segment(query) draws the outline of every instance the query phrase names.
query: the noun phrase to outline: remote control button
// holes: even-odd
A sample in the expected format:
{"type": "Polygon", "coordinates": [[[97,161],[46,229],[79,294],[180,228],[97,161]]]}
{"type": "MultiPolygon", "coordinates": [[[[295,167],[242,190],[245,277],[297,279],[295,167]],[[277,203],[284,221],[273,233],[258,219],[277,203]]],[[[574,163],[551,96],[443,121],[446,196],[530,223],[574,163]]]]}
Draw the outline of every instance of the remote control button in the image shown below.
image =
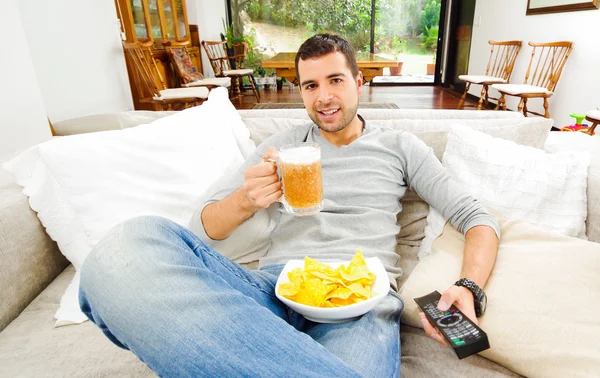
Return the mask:
{"type": "Polygon", "coordinates": [[[453,314],[444,317],[438,320],[437,323],[439,326],[445,328],[453,326],[462,321],[462,316],[459,314],[453,314]]]}

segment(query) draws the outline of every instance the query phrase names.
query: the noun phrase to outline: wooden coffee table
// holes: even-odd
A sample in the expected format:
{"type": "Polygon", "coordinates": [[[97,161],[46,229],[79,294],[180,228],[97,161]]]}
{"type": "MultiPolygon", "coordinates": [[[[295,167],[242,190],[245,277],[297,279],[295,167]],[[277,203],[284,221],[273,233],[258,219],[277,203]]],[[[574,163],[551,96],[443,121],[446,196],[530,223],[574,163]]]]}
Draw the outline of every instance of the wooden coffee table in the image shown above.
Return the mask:
{"type": "MultiPolygon", "coordinates": [[[[382,58],[371,53],[357,53],[356,57],[359,68],[363,74],[364,82],[369,82],[376,76],[383,76],[383,68],[388,67],[396,67],[399,62],[383,58],[382,58]]],[[[283,77],[288,81],[297,85],[298,84],[296,76],[295,65],[296,52],[282,52],[277,54],[273,58],[262,61],[262,66],[265,68],[275,68],[277,77],[283,77]]]]}

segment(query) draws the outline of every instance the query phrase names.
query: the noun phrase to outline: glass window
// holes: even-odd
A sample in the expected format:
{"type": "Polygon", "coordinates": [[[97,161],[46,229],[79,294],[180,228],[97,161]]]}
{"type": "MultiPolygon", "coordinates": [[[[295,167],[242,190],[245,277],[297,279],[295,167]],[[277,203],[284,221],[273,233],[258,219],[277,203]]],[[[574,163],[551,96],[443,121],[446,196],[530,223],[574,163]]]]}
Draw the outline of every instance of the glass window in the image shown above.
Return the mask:
{"type": "Polygon", "coordinates": [[[173,11],[171,7],[171,2],[167,0],[163,2],[163,12],[165,17],[166,27],[166,34],[168,39],[172,39],[176,38],[175,31],[175,26],[174,22],[173,11]]]}
{"type": "MultiPolygon", "coordinates": [[[[306,38],[321,32],[333,32],[341,35],[351,43],[357,52],[371,52],[382,58],[403,62],[402,82],[434,82],[434,77],[426,71],[435,61],[441,5],[441,0],[340,0],[333,1],[311,0],[298,1],[294,0],[229,0],[231,6],[233,37],[238,39],[243,33],[243,38],[250,41],[253,48],[255,59],[254,68],[258,69],[262,59],[270,58],[280,52],[295,52],[306,38]],[[375,5],[374,40],[371,41],[373,1],[375,5]]],[[[383,74],[389,76],[392,72],[386,67],[383,74]]]]}
{"type": "Polygon", "coordinates": [[[143,3],[142,5],[142,0],[131,0],[131,5],[134,24],[136,36],[137,38],[146,39],[148,38],[147,29],[145,21],[143,3]]]}
{"type": "Polygon", "coordinates": [[[183,6],[183,0],[177,0],[176,3],[177,26],[178,36],[180,38],[185,38],[187,35],[185,19],[184,11],[183,6]]]}
{"type": "Polygon", "coordinates": [[[158,9],[157,0],[148,0],[148,4],[153,38],[158,39],[162,38],[161,28],[160,23],[160,18],[158,9]]]}

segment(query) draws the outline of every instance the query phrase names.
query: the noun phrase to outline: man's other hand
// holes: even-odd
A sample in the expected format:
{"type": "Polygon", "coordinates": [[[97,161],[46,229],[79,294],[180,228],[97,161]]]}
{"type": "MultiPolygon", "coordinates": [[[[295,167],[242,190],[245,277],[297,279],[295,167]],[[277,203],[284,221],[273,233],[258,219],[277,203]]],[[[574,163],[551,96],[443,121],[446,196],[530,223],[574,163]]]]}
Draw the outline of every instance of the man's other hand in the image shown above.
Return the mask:
{"type": "Polygon", "coordinates": [[[247,209],[255,212],[261,209],[266,208],[279,199],[282,195],[282,185],[277,172],[277,165],[269,160],[277,158],[277,150],[273,147],[269,147],[265,153],[262,160],[257,164],[248,168],[244,175],[244,184],[242,188],[246,204],[242,205],[247,209]]]}
{"type": "MultiPolygon", "coordinates": [[[[453,285],[443,293],[438,304],[438,310],[445,311],[453,304],[474,323],[478,326],[478,322],[475,313],[473,295],[469,289],[453,285]]],[[[426,334],[439,343],[446,346],[448,345],[440,332],[430,323],[425,314],[421,312],[419,315],[426,334]]]]}

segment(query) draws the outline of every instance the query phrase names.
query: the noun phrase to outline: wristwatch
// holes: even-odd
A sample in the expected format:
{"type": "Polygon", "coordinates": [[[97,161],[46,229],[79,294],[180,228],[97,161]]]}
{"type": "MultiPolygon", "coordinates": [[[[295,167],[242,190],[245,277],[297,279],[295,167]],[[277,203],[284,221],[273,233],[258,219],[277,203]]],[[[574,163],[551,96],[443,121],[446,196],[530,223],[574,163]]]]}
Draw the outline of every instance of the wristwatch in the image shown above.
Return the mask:
{"type": "Polygon", "coordinates": [[[468,288],[472,293],[474,298],[474,306],[477,317],[482,316],[486,310],[487,302],[487,297],[485,293],[476,283],[471,280],[467,278],[463,278],[458,280],[454,285],[468,288]]]}

